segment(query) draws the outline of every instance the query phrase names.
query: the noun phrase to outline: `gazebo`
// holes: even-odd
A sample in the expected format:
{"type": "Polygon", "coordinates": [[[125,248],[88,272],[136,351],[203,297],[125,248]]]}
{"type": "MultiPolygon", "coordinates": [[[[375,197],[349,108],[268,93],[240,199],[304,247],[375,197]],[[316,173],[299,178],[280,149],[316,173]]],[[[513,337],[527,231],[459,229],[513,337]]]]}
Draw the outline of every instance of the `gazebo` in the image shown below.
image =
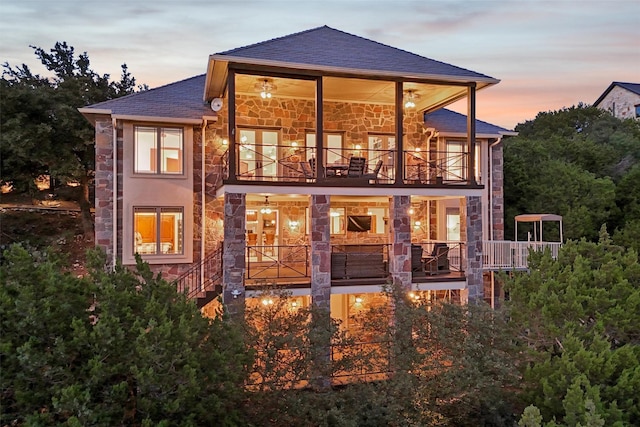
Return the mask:
{"type": "Polygon", "coordinates": [[[539,242],[543,242],[543,222],[559,222],[559,233],[560,241],[562,244],[563,238],[562,216],[553,214],[522,214],[515,216],[515,240],[518,241],[518,223],[533,223],[533,232],[534,236],[533,241],[539,242]],[[538,238],[538,228],[539,230],[539,241],[538,238]]]}

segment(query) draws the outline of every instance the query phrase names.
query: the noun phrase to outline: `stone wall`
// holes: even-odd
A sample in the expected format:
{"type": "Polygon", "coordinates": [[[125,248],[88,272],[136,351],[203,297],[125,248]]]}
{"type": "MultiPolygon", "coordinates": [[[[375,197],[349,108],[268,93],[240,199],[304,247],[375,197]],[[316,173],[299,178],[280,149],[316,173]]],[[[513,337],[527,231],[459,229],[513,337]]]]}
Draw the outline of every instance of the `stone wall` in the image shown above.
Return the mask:
{"type": "Polygon", "coordinates": [[[491,200],[492,218],[493,240],[504,240],[504,212],[503,169],[503,143],[501,143],[492,148],[491,154],[492,158],[491,185],[491,200]]]}
{"type": "Polygon", "coordinates": [[[392,223],[389,235],[389,241],[391,244],[391,249],[389,263],[389,272],[395,285],[402,289],[409,290],[411,285],[411,219],[408,211],[411,205],[409,196],[392,196],[390,206],[390,219],[392,223]]]}
{"type": "Polygon", "coordinates": [[[468,301],[482,301],[484,290],[482,272],[482,241],[483,237],[482,228],[482,208],[481,197],[474,196],[470,196],[465,198],[464,204],[466,220],[466,243],[467,263],[466,270],[468,301]]]}
{"type": "Polygon", "coordinates": [[[114,129],[110,118],[98,119],[95,124],[95,154],[96,158],[95,171],[95,242],[96,246],[104,250],[107,256],[107,260],[111,265],[114,254],[114,243],[113,228],[114,222],[113,211],[114,205],[113,178],[113,162],[114,158],[113,145],[113,135],[114,129]]]}
{"type": "Polygon", "coordinates": [[[612,89],[601,102],[598,107],[611,113],[616,117],[620,119],[624,119],[635,118],[635,105],[640,104],[640,96],[618,86],[612,87],[612,89]]]}

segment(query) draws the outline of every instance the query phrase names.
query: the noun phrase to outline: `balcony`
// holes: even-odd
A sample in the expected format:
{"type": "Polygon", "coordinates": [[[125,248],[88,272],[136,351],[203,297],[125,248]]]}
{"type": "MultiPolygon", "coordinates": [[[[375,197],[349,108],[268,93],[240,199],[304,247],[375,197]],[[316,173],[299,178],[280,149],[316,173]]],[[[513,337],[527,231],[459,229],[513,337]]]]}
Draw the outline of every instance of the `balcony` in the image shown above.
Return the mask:
{"type": "Polygon", "coordinates": [[[345,149],[323,148],[324,164],[320,168],[316,163],[316,148],[308,146],[274,145],[238,144],[236,151],[235,175],[231,178],[229,164],[229,151],[223,155],[223,181],[255,184],[286,185],[303,185],[316,184],[324,186],[382,186],[395,184],[397,178],[405,185],[428,187],[443,187],[471,185],[468,180],[468,153],[450,153],[442,151],[425,151],[403,150],[403,164],[401,170],[397,170],[397,150],[363,149],[359,148],[345,149]],[[355,159],[363,159],[361,165],[354,166],[355,159]]]}
{"type": "MultiPolygon", "coordinates": [[[[245,284],[248,290],[258,290],[266,286],[280,286],[292,289],[311,287],[310,245],[262,245],[260,246],[246,246],[246,261],[245,284]]],[[[383,285],[389,282],[390,243],[375,243],[373,244],[337,244],[331,246],[331,286],[383,285]]],[[[436,241],[418,245],[422,250],[418,258],[413,257],[412,262],[412,282],[417,283],[460,281],[465,279],[465,263],[466,257],[463,242],[439,242],[447,247],[446,253],[433,256],[436,241]],[[413,263],[417,262],[421,266],[417,269],[413,268],[413,263]]]]}

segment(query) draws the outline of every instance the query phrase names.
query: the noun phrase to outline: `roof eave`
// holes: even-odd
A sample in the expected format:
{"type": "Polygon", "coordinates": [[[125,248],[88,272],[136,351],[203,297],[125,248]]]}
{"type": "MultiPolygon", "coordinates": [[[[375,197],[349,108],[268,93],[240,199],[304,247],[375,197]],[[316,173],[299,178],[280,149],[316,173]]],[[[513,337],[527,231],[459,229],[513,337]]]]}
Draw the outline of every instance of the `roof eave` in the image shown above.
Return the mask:
{"type": "Polygon", "coordinates": [[[217,115],[204,115],[200,118],[182,118],[176,117],[156,116],[121,114],[113,114],[112,110],[108,109],[78,108],[78,111],[90,122],[95,126],[96,119],[101,116],[106,116],[112,119],[129,121],[146,122],[156,122],[180,124],[187,124],[198,125],[205,121],[217,121],[217,115]]]}

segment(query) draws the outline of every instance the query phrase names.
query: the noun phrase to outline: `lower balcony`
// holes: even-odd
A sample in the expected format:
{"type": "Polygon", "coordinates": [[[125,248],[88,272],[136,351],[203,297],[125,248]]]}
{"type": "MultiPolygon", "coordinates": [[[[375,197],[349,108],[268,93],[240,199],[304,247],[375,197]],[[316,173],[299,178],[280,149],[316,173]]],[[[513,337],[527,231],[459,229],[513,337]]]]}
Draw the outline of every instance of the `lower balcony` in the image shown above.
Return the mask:
{"type": "MultiPolygon", "coordinates": [[[[265,286],[280,286],[292,289],[311,287],[310,245],[253,245],[246,248],[246,262],[245,285],[248,290],[257,290],[265,286]]],[[[336,286],[383,285],[390,282],[389,266],[390,262],[390,244],[385,243],[381,244],[339,244],[331,246],[331,285],[336,286]]],[[[412,244],[412,283],[420,283],[458,281],[465,280],[464,267],[465,263],[464,246],[461,242],[436,243],[412,244]]]]}

